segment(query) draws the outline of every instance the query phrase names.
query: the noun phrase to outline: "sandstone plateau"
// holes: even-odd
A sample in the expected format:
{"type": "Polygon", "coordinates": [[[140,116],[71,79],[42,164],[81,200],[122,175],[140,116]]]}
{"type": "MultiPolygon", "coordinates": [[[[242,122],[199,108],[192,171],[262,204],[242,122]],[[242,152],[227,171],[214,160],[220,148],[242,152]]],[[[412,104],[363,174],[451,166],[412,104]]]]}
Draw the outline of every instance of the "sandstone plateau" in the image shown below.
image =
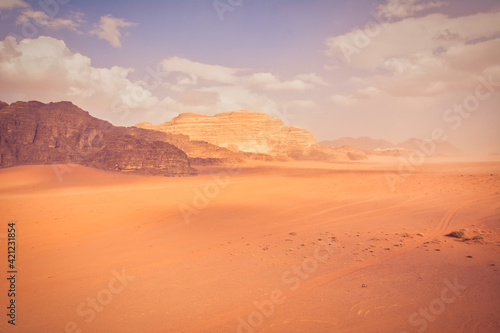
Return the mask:
{"type": "Polygon", "coordinates": [[[296,149],[303,150],[316,143],[314,136],[309,132],[301,128],[293,126],[285,126],[281,120],[260,112],[248,111],[233,111],[210,116],[192,113],[185,113],[159,125],[154,126],[150,123],[139,123],[135,127],[158,130],[169,133],[180,133],[188,135],[191,139],[204,141],[236,151],[270,154],[276,156],[296,149]]]}
{"type": "Polygon", "coordinates": [[[323,147],[317,144],[314,136],[306,130],[296,126],[285,126],[281,120],[261,112],[240,110],[222,113],[211,116],[192,113],[181,114],[170,121],[157,125],[145,122],[137,124],[135,127],[155,130],[173,134],[181,133],[189,136],[193,140],[200,140],[238,152],[265,154],[279,159],[312,160],[337,160],[362,159],[366,158],[363,152],[356,148],[348,149],[323,147]]]}

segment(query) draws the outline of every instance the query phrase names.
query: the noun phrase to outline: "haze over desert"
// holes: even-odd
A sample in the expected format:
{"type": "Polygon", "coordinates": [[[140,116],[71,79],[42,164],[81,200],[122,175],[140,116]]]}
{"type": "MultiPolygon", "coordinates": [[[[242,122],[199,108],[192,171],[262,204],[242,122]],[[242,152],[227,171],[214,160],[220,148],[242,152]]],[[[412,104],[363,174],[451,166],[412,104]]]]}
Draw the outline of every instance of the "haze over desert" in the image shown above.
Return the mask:
{"type": "Polygon", "coordinates": [[[164,1],[0,0],[0,333],[376,333],[499,333],[500,329],[500,6],[499,0],[370,0],[348,1],[300,0],[174,0],[164,1]]]}

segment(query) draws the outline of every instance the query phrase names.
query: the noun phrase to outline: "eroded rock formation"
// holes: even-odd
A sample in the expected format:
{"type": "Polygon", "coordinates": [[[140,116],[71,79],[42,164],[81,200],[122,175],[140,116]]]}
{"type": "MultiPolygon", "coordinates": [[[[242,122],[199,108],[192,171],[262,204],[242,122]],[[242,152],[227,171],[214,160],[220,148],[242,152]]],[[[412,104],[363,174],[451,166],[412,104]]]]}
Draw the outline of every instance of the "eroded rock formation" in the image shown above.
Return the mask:
{"type": "Polygon", "coordinates": [[[167,122],[155,126],[150,123],[139,123],[136,127],[152,129],[175,134],[180,133],[188,135],[193,140],[201,140],[218,146],[227,148],[233,151],[237,151],[266,154],[274,156],[287,155],[297,152],[303,152],[308,148],[316,143],[314,136],[309,132],[301,128],[293,126],[285,126],[281,120],[260,112],[246,111],[233,111],[210,116],[191,113],[182,114],[167,122]]]}
{"type": "Polygon", "coordinates": [[[113,170],[129,172],[139,172],[172,176],[194,175],[196,171],[190,167],[188,157],[183,151],[161,139],[158,134],[150,131],[121,127],[116,127],[105,121],[95,118],[69,102],[62,102],[46,104],[32,101],[30,102],[17,102],[9,105],[1,104],[0,109],[0,167],[9,167],[19,165],[74,163],[106,170],[113,170]]]}
{"type": "Polygon", "coordinates": [[[300,160],[320,160],[324,161],[365,159],[366,155],[360,149],[331,148],[318,145],[313,135],[306,130],[295,126],[285,126],[281,120],[261,112],[249,111],[233,111],[210,116],[192,113],[181,114],[170,121],[157,125],[149,123],[140,123],[135,126],[139,128],[156,130],[171,134],[185,134],[193,140],[200,140],[238,152],[243,152],[248,157],[266,160],[287,160],[291,159],[300,160]]]}

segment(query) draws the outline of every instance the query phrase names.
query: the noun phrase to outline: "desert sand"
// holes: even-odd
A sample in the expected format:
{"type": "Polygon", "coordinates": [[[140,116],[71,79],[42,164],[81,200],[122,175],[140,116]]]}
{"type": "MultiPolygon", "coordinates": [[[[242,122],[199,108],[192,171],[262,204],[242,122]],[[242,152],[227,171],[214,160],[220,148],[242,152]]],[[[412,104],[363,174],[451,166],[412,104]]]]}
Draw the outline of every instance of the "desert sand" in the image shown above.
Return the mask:
{"type": "MultiPolygon", "coordinates": [[[[180,178],[130,175],[101,171],[76,165],[52,166],[23,166],[0,170],[1,244],[5,259],[7,222],[17,221],[17,316],[15,329],[2,318],[0,325],[1,332],[381,332],[500,332],[500,326],[500,175],[500,160],[427,161],[407,174],[400,174],[396,160],[382,159],[374,161],[323,163],[317,162],[247,163],[237,166],[199,167],[200,176],[180,178]],[[448,232],[461,230],[473,241],[447,237],[448,232]],[[388,173],[399,176],[397,184],[391,187],[386,178],[388,173]]],[[[7,284],[2,279],[2,307],[5,311],[7,284]]],[[[6,272],[6,260],[2,260],[2,271],[6,272]]]]}

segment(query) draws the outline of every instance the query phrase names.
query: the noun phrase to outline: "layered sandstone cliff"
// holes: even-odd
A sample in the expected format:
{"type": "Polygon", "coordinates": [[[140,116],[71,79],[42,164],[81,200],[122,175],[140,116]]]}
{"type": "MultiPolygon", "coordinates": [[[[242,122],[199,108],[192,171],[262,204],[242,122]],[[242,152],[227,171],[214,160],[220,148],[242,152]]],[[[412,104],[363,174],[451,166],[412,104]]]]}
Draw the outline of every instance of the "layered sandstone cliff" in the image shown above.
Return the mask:
{"type": "Polygon", "coordinates": [[[190,175],[195,174],[195,170],[190,167],[188,157],[183,151],[161,139],[156,132],[114,126],[108,122],[95,118],[69,102],[50,103],[48,104],[32,101],[0,105],[0,167],[9,167],[18,165],[74,163],[106,170],[113,170],[131,172],[141,172],[174,176],[190,175]]]}
{"type": "Polygon", "coordinates": [[[212,116],[190,113],[182,114],[170,121],[155,126],[150,123],[139,123],[136,127],[148,129],[152,129],[175,134],[180,133],[188,135],[193,140],[200,140],[235,151],[267,154],[272,156],[289,155],[298,152],[303,152],[316,143],[314,136],[309,132],[301,128],[293,126],[285,126],[281,120],[260,112],[246,111],[234,111],[222,113],[212,116]]]}
{"type": "Polygon", "coordinates": [[[244,152],[248,157],[264,159],[281,160],[293,159],[300,160],[319,160],[326,161],[363,159],[367,157],[360,149],[335,148],[325,147],[317,144],[313,135],[306,130],[295,126],[285,126],[281,120],[261,112],[249,111],[233,111],[210,116],[192,113],[181,114],[170,121],[157,125],[149,123],[140,123],[135,126],[139,128],[156,130],[171,134],[185,134],[193,140],[198,140],[229,149],[235,152],[244,152]]]}

